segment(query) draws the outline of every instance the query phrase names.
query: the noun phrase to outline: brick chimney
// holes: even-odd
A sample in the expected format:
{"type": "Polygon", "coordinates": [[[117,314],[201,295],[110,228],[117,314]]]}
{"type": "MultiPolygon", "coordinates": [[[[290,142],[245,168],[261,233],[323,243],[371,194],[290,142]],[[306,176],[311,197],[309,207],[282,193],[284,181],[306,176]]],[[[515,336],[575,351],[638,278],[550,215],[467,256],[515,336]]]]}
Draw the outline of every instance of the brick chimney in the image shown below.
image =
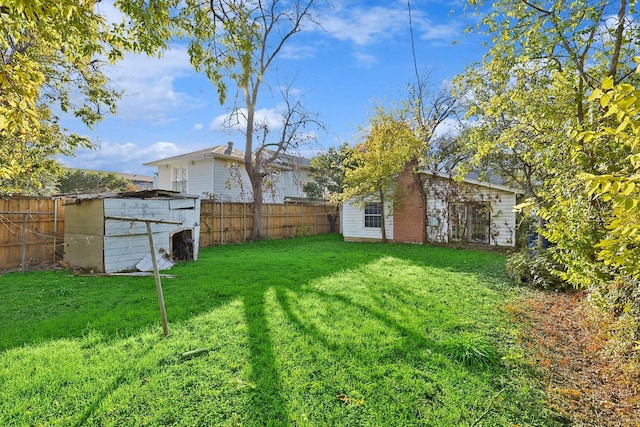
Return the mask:
{"type": "Polygon", "coordinates": [[[407,163],[403,172],[400,176],[398,182],[398,188],[394,205],[394,214],[393,234],[395,242],[424,244],[426,237],[426,213],[425,202],[420,187],[422,184],[415,170],[418,161],[414,161],[407,163]]]}

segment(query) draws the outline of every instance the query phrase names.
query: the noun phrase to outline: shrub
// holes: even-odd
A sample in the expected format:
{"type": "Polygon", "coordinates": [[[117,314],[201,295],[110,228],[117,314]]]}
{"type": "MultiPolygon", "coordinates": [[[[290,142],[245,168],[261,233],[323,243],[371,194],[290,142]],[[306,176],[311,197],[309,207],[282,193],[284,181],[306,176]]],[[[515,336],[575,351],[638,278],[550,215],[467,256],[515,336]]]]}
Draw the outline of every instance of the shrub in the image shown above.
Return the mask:
{"type": "Polygon", "coordinates": [[[534,288],[552,290],[565,290],[570,288],[569,284],[560,278],[563,267],[554,261],[551,253],[547,250],[538,250],[534,251],[524,250],[509,256],[506,261],[505,266],[508,275],[513,279],[519,282],[528,284],[534,288]]]}
{"type": "Polygon", "coordinates": [[[640,282],[632,277],[618,276],[591,290],[589,297],[592,303],[605,315],[611,315],[611,321],[607,327],[610,340],[610,347],[613,352],[619,354],[633,354],[637,355],[640,351],[640,305],[640,282]]]}

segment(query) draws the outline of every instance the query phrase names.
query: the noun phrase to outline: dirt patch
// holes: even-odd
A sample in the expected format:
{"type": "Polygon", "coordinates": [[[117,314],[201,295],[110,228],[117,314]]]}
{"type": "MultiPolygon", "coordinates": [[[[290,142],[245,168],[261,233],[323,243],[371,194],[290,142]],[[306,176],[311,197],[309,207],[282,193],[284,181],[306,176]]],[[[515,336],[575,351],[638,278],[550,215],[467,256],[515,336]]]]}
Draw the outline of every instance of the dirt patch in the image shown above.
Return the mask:
{"type": "Polygon", "coordinates": [[[526,325],[523,341],[538,368],[543,372],[548,397],[549,405],[569,419],[577,426],[640,426],[640,376],[637,371],[637,361],[611,354],[607,346],[606,327],[589,306],[583,293],[572,294],[536,291],[519,305],[512,307],[513,313],[526,325]]]}

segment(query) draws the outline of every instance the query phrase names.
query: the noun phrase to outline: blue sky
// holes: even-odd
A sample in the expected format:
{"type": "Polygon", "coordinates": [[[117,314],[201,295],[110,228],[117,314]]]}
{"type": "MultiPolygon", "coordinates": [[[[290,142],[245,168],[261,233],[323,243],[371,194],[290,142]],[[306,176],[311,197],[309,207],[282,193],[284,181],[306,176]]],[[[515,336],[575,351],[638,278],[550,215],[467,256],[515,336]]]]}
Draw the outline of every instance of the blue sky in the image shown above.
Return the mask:
{"type": "MultiPolygon", "coordinates": [[[[367,124],[370,111],[376,104],[397,102],[406,96],[406,86],[415,81],[407,1],[334,0],[334,8],[318,17],[324,29],[311,28],[292,37],[268,72],[269,85],[264,86],[257,109],[267,117],[277,111],[282,102],[277,87],[278,82],[288,82],[302,98],[305,108],[317,115],[327,130],[317,132],[317,144],[303,149],[302,154],[309,157],[318,152],[346,141],[353,144],[359,136],[358,128],[367,124]]],[[[72,117],[63,118],[62,125],[70,130],[87,136],[100,147],[95,150],[78,150],[76,157],[61,159],[64,164],[71,167],[152,175],[156,169],[143,166],[143,163],[233,141],[236,148],[243,149],[243,134],[219,125],[234,106],[236,90],[230,85],[226,104],[221,106],[213,86],[204,76],[193,71],[184,45],[177,43],[159,59],[140,55],[127,55],[124,60],[109,70],[113,85],[124,92],[116,115],[108,116],[91,130],[72,117]]],[[[477,34],[464,34],[464,29],[474,22],[474,16],[464,11],[464,3],[455,1],[411,0],[414,37],[419,71],[431,73],[430,80],[434,91],[481,57],[485,51],[477,34]]],[[[100,2],[101,11],[112,19],[118,17],[109,0],[100,2]]]]}

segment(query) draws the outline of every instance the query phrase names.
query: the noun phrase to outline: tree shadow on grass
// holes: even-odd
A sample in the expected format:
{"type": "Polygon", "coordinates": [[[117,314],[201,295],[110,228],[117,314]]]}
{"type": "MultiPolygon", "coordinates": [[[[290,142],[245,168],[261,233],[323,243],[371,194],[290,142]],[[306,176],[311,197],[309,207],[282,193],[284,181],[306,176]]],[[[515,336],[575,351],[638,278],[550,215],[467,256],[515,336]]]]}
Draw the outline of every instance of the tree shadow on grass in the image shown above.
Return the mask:
{"type": "MultiPolygon", "coordinates": [[[[416,265],[472,274],[490,281],[496,270],[495,266],[487,265],[495,262],[496,255],[438,247],[390,244],[366,244],[346,243],[332,237],[260,242],[224,248],[206,248],[201,251],[201,261],[179,265],[169,272],[177,275],[177,279],[162,279],[169,323],[184,321],[253,292],[253,283],[265,283],[297,290],[302,284],[343,271],[350,270],[388,256],[399,258],[416,265]],[[279,260],[280,252],[286,256],[292,252],[298,255],[281,264],[279,260]],[[270,255],[256,260],[253,254],[266,252],[270,255]],[[309,245],[308,250],[300,249],[298,245],[309,245]]],[[[12,273],[0,277],[0,322],[11,326],[0,331],[0,352],[21,345],[44,342],[52,339],[80,337],[94,331],[108,339],[132,335],[159,322],[157,299],[152,277],[75,277],[67,271],[55,272],[12,273]]]]}
{"type": "Polygon", "coordinates": [[[274,425],[286,425],[288,422],[286,404],[282,396],[282,384],[276,363],[273,340],[268,329],[267,316],[265,309],[264,293],[249,293],[243,300],[244,312],[248,330],[249,360],[251,367],[251,380],[255,386],[252,390],[248,409],[253,420],[267,420],[274,425]]]}
{"type": "MultiPolygon", "coordinates": [[[[327,245],[322,251],[317,247],[300,250],[294,241],[252,244],[245,247],[201,252],[201,262],[178,266],[173,271],[180,279],[163,280],[169,323],[181,322],[237,299],[242,301],[247,329],[252,386],[247,410],[253,418],[277,425],[289,423],[287,405],[283,396],[283,382],[277,365],[273,334],[268,325],[269,314],[265,303],[266,291],[274,289],[277,302],[289,322],[328,348],[334,345],[314,323],[300,317],[292,305],[292,296],[318,298],[324,304],[340,305],[369,316],[402,338],[396,357],[408,354],[416,354],[424,349],[435,352],[439,351],[438,343],[425,334],[407,327],[378,307],[363,304],[354,298],[305,286],[312,281],[347,270],[355,269],[384,257],[397,257],[413,264],[482,275],[486,271],[479,264],[484,258],[475,255],[467,257],[460,251],[456,257],[443,253],[441,248],[389,245],[363,245],[351,246],[343,242],[319,240],[320,245],[327,245]],[[296,252],[296,256],[274,270],[274,264],[278,267],[279,251],[296,252]],[[269,255],[259,259],[252,258],[252,251],[270,251],[269,255]],[[223,253],[227,258],[217,257],[217,252],[223,253]]],[[[22,339],[14,337],[9,342],[0,338],[0,350],[16,346],[61,338],[80,337],[94,328],[106,338],[131,335],[156,323],[160,332],[157,302],[152,278],[81,278],[69,276],[63,286],[42,295],[30,310],[37,310],[37,304],[61,303],[59,312],[48,307],[49,316],[29,326],[31,330],[22,339]],[[74,322],[75,304],[80,311],[84,308],[88,320],[74,322]],[[118,291],[106,298],[100,290],[101,286],[117,287],[118,291]]],[[[375,300],[380,307],[381,299],[375,300]]]]}

